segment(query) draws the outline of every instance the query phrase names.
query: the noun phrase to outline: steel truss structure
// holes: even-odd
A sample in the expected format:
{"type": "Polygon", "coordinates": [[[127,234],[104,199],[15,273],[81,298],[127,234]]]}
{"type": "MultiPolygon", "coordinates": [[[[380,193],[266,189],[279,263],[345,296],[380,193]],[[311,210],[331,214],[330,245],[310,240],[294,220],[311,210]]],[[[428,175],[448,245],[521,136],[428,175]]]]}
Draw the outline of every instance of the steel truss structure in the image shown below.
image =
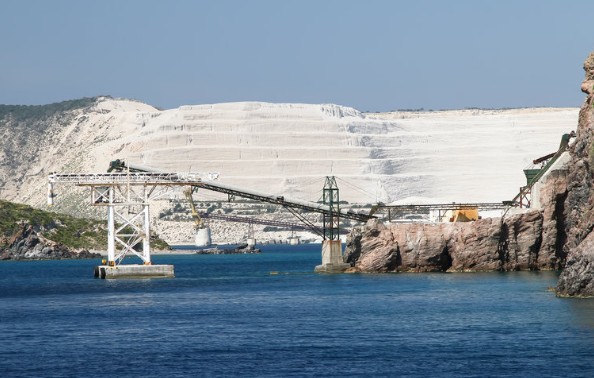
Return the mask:
{"type": "Polygon", "coordinates": [[[323,203],[329,207],[330,211],[328,214],[324,214],[323,219],[324,240],[338,240],[340,231],[339,229],[340,221],[339,216],[340,212],[339,203],[339,190],[337,186],[335,176],[327,176],[323,190],[323,203]]]}

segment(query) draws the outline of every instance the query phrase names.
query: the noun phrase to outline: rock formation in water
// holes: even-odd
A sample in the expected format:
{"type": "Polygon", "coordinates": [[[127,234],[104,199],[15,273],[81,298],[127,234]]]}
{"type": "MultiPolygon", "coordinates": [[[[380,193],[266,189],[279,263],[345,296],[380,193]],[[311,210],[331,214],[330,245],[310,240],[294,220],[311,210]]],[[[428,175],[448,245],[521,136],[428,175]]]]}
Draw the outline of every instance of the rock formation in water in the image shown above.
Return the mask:
{"type": "Polygon", "coordinates": [[[376,220],[368,222],[363,228],[358,228],[351,234],[346,249],[345,260],[354,265],[354,270],[362,272],[439,272],[535,270],[546,269],[556,269],[559,265],[559,258],[552,250],[542,251],[543,215],[538,210],[503,218],[488,218],[466,223],[429,223],[384,224],[376,220]]]}
{"type": "Polygon", "coordinates": [[[95,258],[100,258],[101,254],[89,252],[85,249],[76,250],[50,240],[45,238],[36,232],[31,225],[23,223],[11,237],[3,240],[1,244],[6,246],[0,249],[0,260],[35,260],[58,259],[72,259],[95,258]]]}

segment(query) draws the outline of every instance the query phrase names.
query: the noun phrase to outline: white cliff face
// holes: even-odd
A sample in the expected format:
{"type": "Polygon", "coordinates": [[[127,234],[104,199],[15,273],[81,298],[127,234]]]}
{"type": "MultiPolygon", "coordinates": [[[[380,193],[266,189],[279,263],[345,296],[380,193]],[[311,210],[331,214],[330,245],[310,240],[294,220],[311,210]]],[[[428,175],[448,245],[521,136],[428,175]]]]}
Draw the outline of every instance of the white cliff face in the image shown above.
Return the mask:
{"type": "MultiPolygon", "coordinates": [[[[72,172],[100,172],[106,169],[110,160],[118,158],[168,171],[181,172],[219,172],[220,181],[270,193],[317,201],[326,175],[336,175],[341,183],[341,198],[350,202],[367,203],[378,201],[404,203],[412,201],[481,202],[511,199],[525,180],[522,171],[533,159],[556,150],[562,134],[570,131],[577,122],[577,109],[532,109],[373,113],[365,115],[354,109],[333,105],[234,103],[188,106],[162,111],[141,103],[125,100],[102,99],[91,111],[77,115],[68,128],[62,130],[30,169],[35,177],[30,184],[43,182],[50,170],[72,172]]],[[[7,193],[11,199],[29,201],[31,184],[14,193],[7,193]]]]}
{"type": "Polygon", "coordinates": [[[325,176],[337,176],[341,199],[351,203],[492,202],[512,199],[525,182],[522,170],[534,159],[557,150],[562,135],[576,127],[578,108],[550,108],[495,110],[466,110],[423,112],[362,113],[354,109],[330,104],[278,104],[250,102],[184,106],[162,111],[135,101],[102,98],[91,108],[75,112],[68,127],[54,128],[46,140],[40,141],[42,148],[30,166],[23,167],[23,183],[3,191],[2,198],[39,206],[45,201],[46,176],[51,172],[105,172],[111,159],[122,158],[134,163],[174,172],[218,173],[221,182],[264,192],[313,201],[320,199],[325,176]]]}
{"type": "Polygon", "coordinates": [[[317,200],[326,175],[335,175],[341,180],[341,198],[350,202],[369,203],[378,201],[405,203],[413,201],[436,202],[495,202],[511,199],[525,181],[522,170],[534,159],[556,150],[562,134],[571,131],[577,120],[577,109],[547,109],[475,110],[428,112],[397,112],[365,115],[354,109],[332,105],[245,103],[221,104],[192,106],[143,115],[143,126],[126,136],[103,146],[101,155],[127,158],[132,161],[170,171],[193,172],[218,172],[223,182],[304,199],[317,200]]]}

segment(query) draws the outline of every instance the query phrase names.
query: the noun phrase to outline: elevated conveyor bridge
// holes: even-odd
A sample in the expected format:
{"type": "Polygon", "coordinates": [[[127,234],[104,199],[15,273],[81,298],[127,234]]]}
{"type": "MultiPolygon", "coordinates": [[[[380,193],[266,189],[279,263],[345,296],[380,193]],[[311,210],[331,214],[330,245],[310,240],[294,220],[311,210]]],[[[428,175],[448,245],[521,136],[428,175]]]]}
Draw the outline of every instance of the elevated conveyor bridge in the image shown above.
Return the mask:
{"type": "MultiPolygon", "coordinates": [[[[162,198],[176,186],[188,186],[227,194],[231,200],[235,196],[278,205],[287,209],[308,225],[311,230],[320,234],[326,239],[327,234],[325,229],[330,224],[338,224],[338,218],[344,218],[364,222],[374,216],[339,209],[336,203],[326,204],[288,198],[281,195],[273,195],[226,184],[212,180],[203,180],[199,175],[181,173],[129,171],[125,172],[92,173],[84,174],[51,174],[48,178],[48,203],[53,205],[55,184],[71,184],[83,187],[89,187],[91,191],[91,205],[96,206],[106,206],[108,215],[108,265],[115,266],[121,262],[126,255],[133,254],[137,256],[147,265],[151,265],[150,250],[150,230],[149,201],[162,198]],[[318,228],[297,211],[322,213],[324,221],[324,228],[321,233],[318,228]],[[137,247],[142,244],[142,248],[137,247]]],[[[331,240],[338,239],[338,228],[332,227],[331,240]]]]}
{"type": "Polygon", "coordinates": [[[455,211],[474,210],[478,211],[499,210],[507,210],[510,206],[504,202],[494,203],[459,203],[425,204],[386,205],[381,204],[374,206],[370,212],[373,215],[383,213],[388,221],[392,221],[395,217],[401,217],[403,213],[409,215],[418,214],[427,214],[431,212],[437,212],[437,218],[440,219],[449,211],[455,211]]]}
{"type": "MultiPolygon", "coordinates": [[[[92,187],[107,186],[121,189],[125,187],[135,187],[139,186],[148,187],[160,186],[164,187],[185,186],[190,186],[227,194],[231,199],[235,196],[278,205],[288,208],[323,214],[328,214],[332,211],[329,206],[324,204],[289,198],[279,195],[274,195],[208,180],[202,180],[195,175],[190,174],[168,173],[138,172],[128,173],[102,173],[80,174],[53,174],[48,177],[50,185],[61,183],[68,183],[80,186],[92,187]]],[[[361,222],[364,222],[374,217],[367,214],[341,210],[339,212],[340,217],[361,222]]]]}

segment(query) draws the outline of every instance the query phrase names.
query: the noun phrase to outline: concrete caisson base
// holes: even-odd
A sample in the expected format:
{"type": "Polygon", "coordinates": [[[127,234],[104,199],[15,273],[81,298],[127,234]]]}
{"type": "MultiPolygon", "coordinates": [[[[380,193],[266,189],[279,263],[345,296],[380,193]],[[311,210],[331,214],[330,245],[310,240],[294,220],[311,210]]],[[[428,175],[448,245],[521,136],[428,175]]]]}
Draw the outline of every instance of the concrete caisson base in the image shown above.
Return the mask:
{"type": "Polygon", "coordinates": [[[128,265],[109,266],[105,265],[97,266],[95,268],[94,274],[96,278],[108,279],[123,278],[153,278],[174,277],[174,265],[136,265],[130,264],[128,265]]]}
{"type": "Polygon", "coordinates": [[[319,265],[315,267],[314,272],[319,273],[342,273],[346,271],[347,269],[351,268],[351,265],[347,263],[343,263],[339,264],[325,264],[319,265]]]}
{"type": "Polygon", "coordinates": [[[315,267],[315,272],[324,273],[342,273],[347,269],[351,267],[350,264],[343,262],[342,249],[341,240],[324,240],[322,243],[322,264],[315,267]]]}
{"type": "Polygon", "coordinates": [[[211,231],[209,227],[204,227],[206,228],[201,228],[197,230],[195,238],[195,245],[198,247],[207,247],[211,245],[212,244],[211,235],[211,231]]]}

